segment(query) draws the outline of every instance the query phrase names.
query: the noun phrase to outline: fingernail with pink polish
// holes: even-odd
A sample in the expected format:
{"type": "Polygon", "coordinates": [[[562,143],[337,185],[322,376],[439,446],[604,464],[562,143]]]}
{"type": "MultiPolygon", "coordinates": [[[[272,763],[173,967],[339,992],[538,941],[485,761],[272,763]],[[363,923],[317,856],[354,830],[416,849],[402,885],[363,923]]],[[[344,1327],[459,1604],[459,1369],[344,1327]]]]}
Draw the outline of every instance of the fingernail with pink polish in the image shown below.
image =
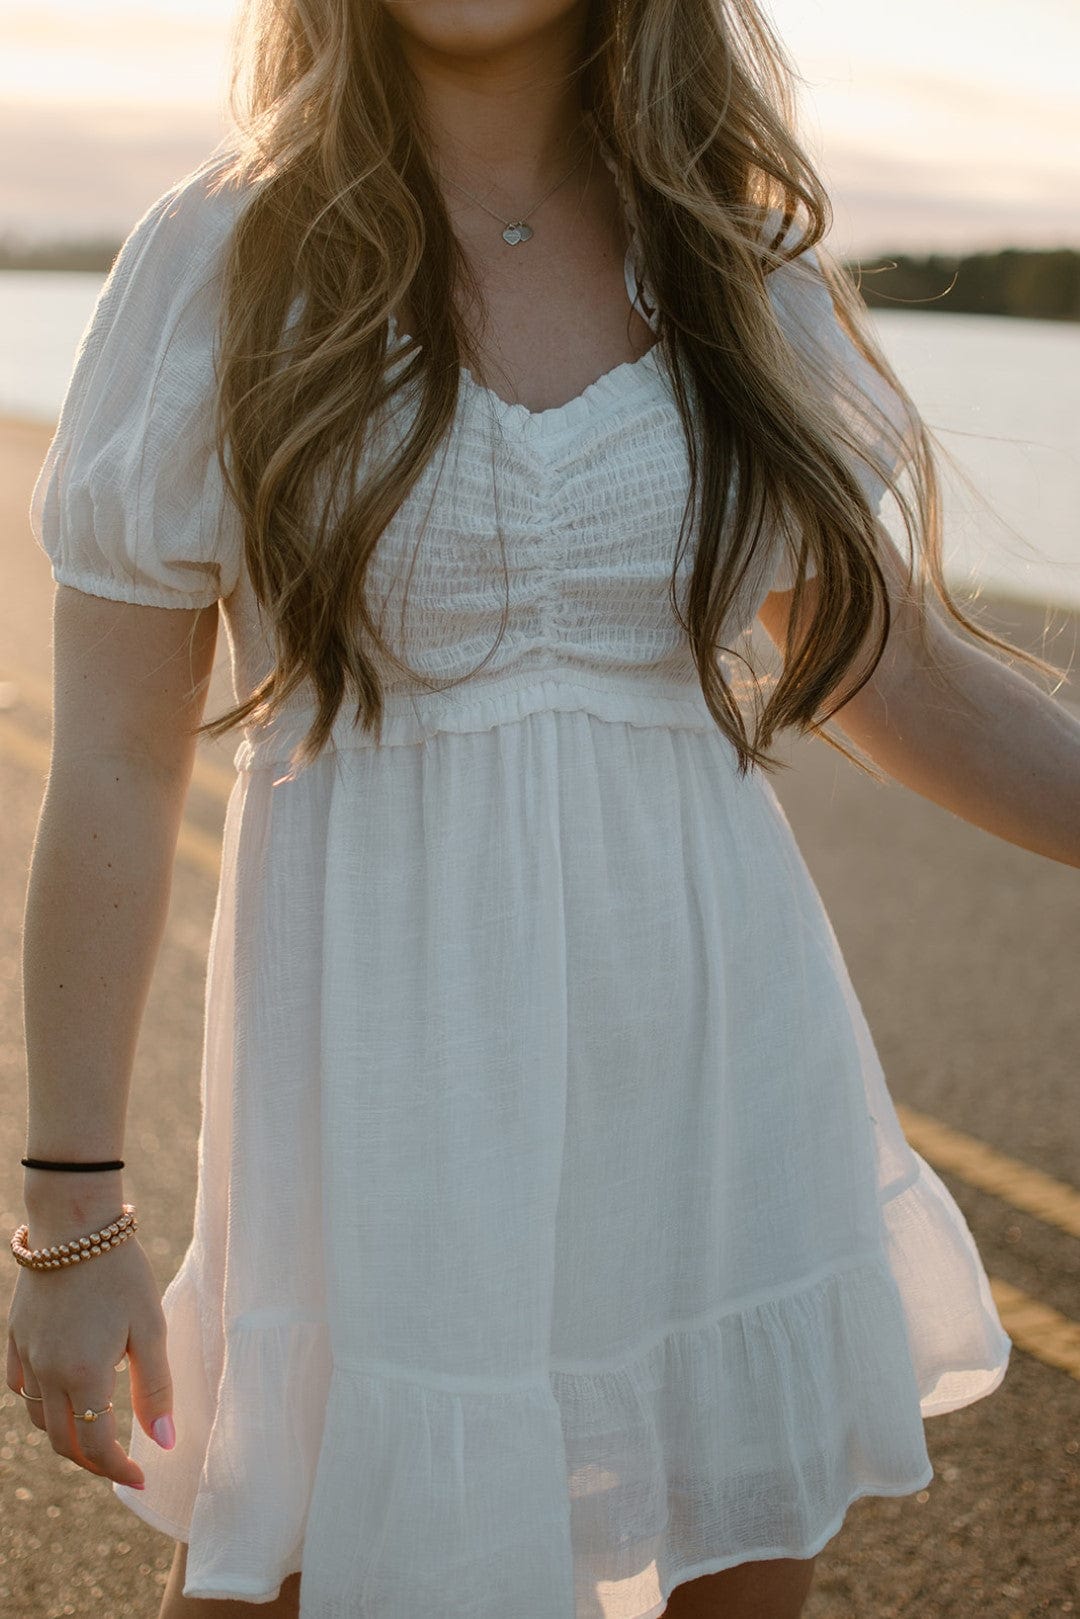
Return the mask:
{"type": "Polygon", "coordinates": [[[172,1449],[175,1443],[175,1431],[172,1416],[167,1414],[156,1419],[151,1425],[151,1433],[156,1442],[164,1449],[172,1449]]]}

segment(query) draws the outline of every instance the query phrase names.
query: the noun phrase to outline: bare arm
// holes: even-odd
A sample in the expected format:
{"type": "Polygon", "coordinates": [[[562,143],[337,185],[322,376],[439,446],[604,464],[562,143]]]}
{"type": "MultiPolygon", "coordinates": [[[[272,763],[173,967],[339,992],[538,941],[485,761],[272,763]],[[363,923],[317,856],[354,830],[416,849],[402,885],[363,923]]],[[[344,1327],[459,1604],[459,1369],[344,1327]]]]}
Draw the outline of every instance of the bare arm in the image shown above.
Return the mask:
{"type": "MultiPolygon", "coordinates": [[[[54,701],[52,762],[32,857],[24,923],[23,982],[28,1078],[27,1156],[90,1162],[121,1157],[134,1049],[167,915],[176,842],[196,748],[187,731],[201,720],[216,635],[217,609],[186,611],[112,602],[58,586],[54,622],[54,701]]],[[[32,1246],[67,1238],[116,1215],[123,1200],[122,1171],[79,1174],[24,1168],[24,1191],[32,1246]]]]}
{"type": "MultiPolygon", "coordinates": [[[[932,617],[932,647],[958,694],[954,695],[926,666],[916,631],[916,609],[905,587],[906,564],[891,542],[881,547],[894,618],[887,648],[871,680],[835,713],[834,724],[885,771],[913,791],[1005,841],[1074,867],[1080,867],[1080,720],[1063,705],[992,654],[954,635],[944,619],[932,617]]],[[[774,592],[766,597],[758,617],[781,650],[787,643],[791,592],[774,592]]],[[[808,600],[817,584],[808,580],[808,600]]]]}

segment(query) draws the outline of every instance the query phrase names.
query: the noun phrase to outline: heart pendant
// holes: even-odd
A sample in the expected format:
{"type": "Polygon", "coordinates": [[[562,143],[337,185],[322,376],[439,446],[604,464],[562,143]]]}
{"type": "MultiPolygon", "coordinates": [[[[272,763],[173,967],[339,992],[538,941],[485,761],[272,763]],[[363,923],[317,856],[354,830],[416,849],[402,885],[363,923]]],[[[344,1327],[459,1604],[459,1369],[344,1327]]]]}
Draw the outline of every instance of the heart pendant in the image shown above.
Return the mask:
{"type": "Polygon", "coordinates": [[[531,227],[521,222],[507,226],[502,233],[503,238],[509,245],[515,245],[522,241],[527,241],[533,234],[531,227]]]}

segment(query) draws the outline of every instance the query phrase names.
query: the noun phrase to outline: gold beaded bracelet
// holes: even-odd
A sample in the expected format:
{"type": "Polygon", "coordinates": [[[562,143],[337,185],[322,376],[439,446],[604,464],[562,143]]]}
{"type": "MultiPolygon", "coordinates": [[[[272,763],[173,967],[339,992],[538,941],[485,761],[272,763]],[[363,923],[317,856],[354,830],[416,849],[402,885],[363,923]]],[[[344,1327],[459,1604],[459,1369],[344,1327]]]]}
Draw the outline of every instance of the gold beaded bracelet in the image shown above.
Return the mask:
{"type": "Polygon", "coordinates": [[[125,1241],[137,1228],[134,1204],[124,1203],[121,1214],[116,1221],[88,1235],[55,1245],[41,1247],[31,1250],[26,1246],[29,1232],[29,1222],[18,1227],[12,1235],[10,1244],[15,1258],[20,1265],[38,1270],[47,1270],[72,1265],[103,1253],[125,1241]]]}

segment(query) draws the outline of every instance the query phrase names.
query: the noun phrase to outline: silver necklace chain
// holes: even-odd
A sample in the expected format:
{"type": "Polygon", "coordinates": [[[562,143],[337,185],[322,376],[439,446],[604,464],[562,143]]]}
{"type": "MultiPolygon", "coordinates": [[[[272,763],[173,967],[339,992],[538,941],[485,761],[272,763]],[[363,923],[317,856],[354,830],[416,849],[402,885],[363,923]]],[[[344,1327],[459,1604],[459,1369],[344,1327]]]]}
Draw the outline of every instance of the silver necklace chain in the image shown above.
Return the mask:
{"type": "Polygon", "coordinates": [[[457,182],[451,179],[450,183],[496,219],[503,224],[502,237],[510,246],[529,240],[533,234],[533,228],[525,222],[527,216],[536,212],[545,200],[556,190],[567,181],[580,165],[586,155],[587,147],[569,171],[523,215],[516,220],[507,221],[499,214],[488,208],[486,204],[469,192],[457,182]]]}

